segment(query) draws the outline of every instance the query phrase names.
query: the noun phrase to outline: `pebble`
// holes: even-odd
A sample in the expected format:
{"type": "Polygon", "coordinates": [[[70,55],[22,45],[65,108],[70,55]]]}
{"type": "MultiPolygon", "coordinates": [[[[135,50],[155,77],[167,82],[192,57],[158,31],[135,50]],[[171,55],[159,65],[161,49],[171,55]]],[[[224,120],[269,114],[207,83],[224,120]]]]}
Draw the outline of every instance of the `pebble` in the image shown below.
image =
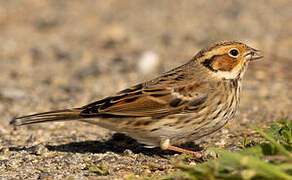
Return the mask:
{"type": "Polygon", "coordinates": [[[155,71],[158,67],[160,62],[159,57],[157,54],[151,51],[147,51],[143,53],[138,61],[138,68],[142,73],[147,74],[155,71]]]}
{"type": "Polygon", "coordinates": [[[123,152],[123,155],[130,157],[134,157],[135,155],[131,150],[127,149],[123,152]]]}
{"type": "Polygon", "coordinates": [[[36,146],[32,148],[30,153],[37,155],[43,155],[43,154],[48,152],[48,150],[43,144],[40,144],[36,145],[36,146]]]}
{"type": "Polygon", "coordinates": [[[221,139],[220,141],[215,143],[215,145],[220,147],[224,147],[224,146],[226,143],[225,139],[221,139]]]}
{"type": "Polygon", "coordinates": [[[25,92],[19,89],[14,88],[10,88],[6,87],[8,88],[1,88],[0,91],[0,95],[4,98],[15,100],[21,99],[25,96],[25,92]]]}
{"type": "Polygon", "coordinates": [[[203,157],[205,157],[205,159],[213,159],[217,157],[217,156],[216,152],[215,152],[211,150],[210,150],[206,149],[208,150],[203,151],[203,157]]]}

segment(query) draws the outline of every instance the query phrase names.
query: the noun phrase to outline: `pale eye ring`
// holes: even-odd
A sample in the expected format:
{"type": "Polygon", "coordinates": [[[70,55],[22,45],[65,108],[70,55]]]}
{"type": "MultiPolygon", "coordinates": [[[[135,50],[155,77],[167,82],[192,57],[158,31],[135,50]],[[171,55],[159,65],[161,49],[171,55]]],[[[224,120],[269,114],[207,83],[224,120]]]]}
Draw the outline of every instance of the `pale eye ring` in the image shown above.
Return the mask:
{"type": "Polygon", "coordinates": [[[234,49],[230,49],[229,52],[229,56],[234,57],[238,57],[239,53],[238,49],[232,48],[234,49]]]}

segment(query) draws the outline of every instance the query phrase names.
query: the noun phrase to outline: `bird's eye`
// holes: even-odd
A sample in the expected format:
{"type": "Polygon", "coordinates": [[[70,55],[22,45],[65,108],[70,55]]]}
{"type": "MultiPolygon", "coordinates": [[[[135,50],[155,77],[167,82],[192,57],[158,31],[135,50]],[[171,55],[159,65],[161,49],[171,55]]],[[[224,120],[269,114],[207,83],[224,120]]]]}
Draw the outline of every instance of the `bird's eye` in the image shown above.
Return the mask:
{"type": "Polygon", "coordinates": [[[229,51],[229,55],[232,57],[237,57],[239,53],[240,52],[236,49],[232,49],[229,51]]]}

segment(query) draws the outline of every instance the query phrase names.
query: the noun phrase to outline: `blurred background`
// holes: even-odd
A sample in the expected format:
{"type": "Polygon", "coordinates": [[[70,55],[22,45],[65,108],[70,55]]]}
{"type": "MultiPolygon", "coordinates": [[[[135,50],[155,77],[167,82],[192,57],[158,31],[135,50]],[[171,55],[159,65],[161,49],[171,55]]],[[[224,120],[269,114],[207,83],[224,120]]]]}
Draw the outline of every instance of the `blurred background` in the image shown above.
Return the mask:
{"type": "MultiPolygon", "coordinates": [[[[286,0],[230,1],[222,0],[214,1],[206,0],[186,1],[169,0],[155,1],[143,0],[139,1],[131,0],[124,1],[110,0],[101,1],[83,0],[62,1],[58,0],[0,0],[0,145],[7,146],[12,142],[21,144],[29,136],[33,133],[35,140],[52,141],[52,137],[65,134],[55,129],[66,130],[68,138],[73,134],[86,140],[90,136],[86,133],[96,128],[81,123],[77,126],[77,122],[51,124],[30,126],[16,132],[9,127],[9,122],[12,117],[29,113],[63,108],[80,106],[116,92],[141,81],[150,79],[163,72],[186,62],[202,48],[213,42],[223,40],[238,40],[264,52],[265,58],[250,65],[245,79],[241,101],[239,116],[227,126],[228,134],[242,134],[247,128],[249,124],[259,124],[264,126],[283,117],[291,117],[292,107],[292,1],[286,0]]],[[[218,135],[210,138],[219,138],[222,131],[218,135]]],[[[97,138],[95,133],[91,139],[97,138]]],[[[101,136],[103,131],[97,131],[101,136]]]]}

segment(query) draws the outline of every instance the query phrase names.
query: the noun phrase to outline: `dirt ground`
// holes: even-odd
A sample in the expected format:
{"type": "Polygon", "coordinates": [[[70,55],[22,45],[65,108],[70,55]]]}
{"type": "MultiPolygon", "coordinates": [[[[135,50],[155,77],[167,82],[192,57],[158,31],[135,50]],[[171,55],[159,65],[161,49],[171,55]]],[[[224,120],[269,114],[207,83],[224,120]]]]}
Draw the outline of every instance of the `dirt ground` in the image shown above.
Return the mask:
{"type": "Polygon", "coordinates": [[[1,0],[0,5],[0,179],[123,179],[129,177],[136,178],[146,176],[165,175],[175,171],[175,161],[182,160],[193,165],[195,163],[171,152],[162,152],[158,149],[147,149],[138,144],[134,140],[98,127],[78,122],[64,122],[40,124],[14,128],[9,125],[9,121],[15,116],[56,109],[81,106],[144,80],[150,79],[161,73],[187,61],[202,48],[210,43],[221,40],[239,40],[255,48],[263,50],[265,58],[250,65],[244,81],[239,115],[223,129],[190,145],[190,149],[203,149],[207,147],[219,147],[232,150],[240,149],[242,137],[247,136],[249,140],[256,140],[256,135],[249,125],[265,126],[284,117],[292,117],[292,2],[288,0],[280,0],[236,1],[179,1],[173,0],[151,1],[122,1],[108,0],[104,1],[78,0],[65,1],[55,0],[13,0],[9,1],[1,0]]]}

